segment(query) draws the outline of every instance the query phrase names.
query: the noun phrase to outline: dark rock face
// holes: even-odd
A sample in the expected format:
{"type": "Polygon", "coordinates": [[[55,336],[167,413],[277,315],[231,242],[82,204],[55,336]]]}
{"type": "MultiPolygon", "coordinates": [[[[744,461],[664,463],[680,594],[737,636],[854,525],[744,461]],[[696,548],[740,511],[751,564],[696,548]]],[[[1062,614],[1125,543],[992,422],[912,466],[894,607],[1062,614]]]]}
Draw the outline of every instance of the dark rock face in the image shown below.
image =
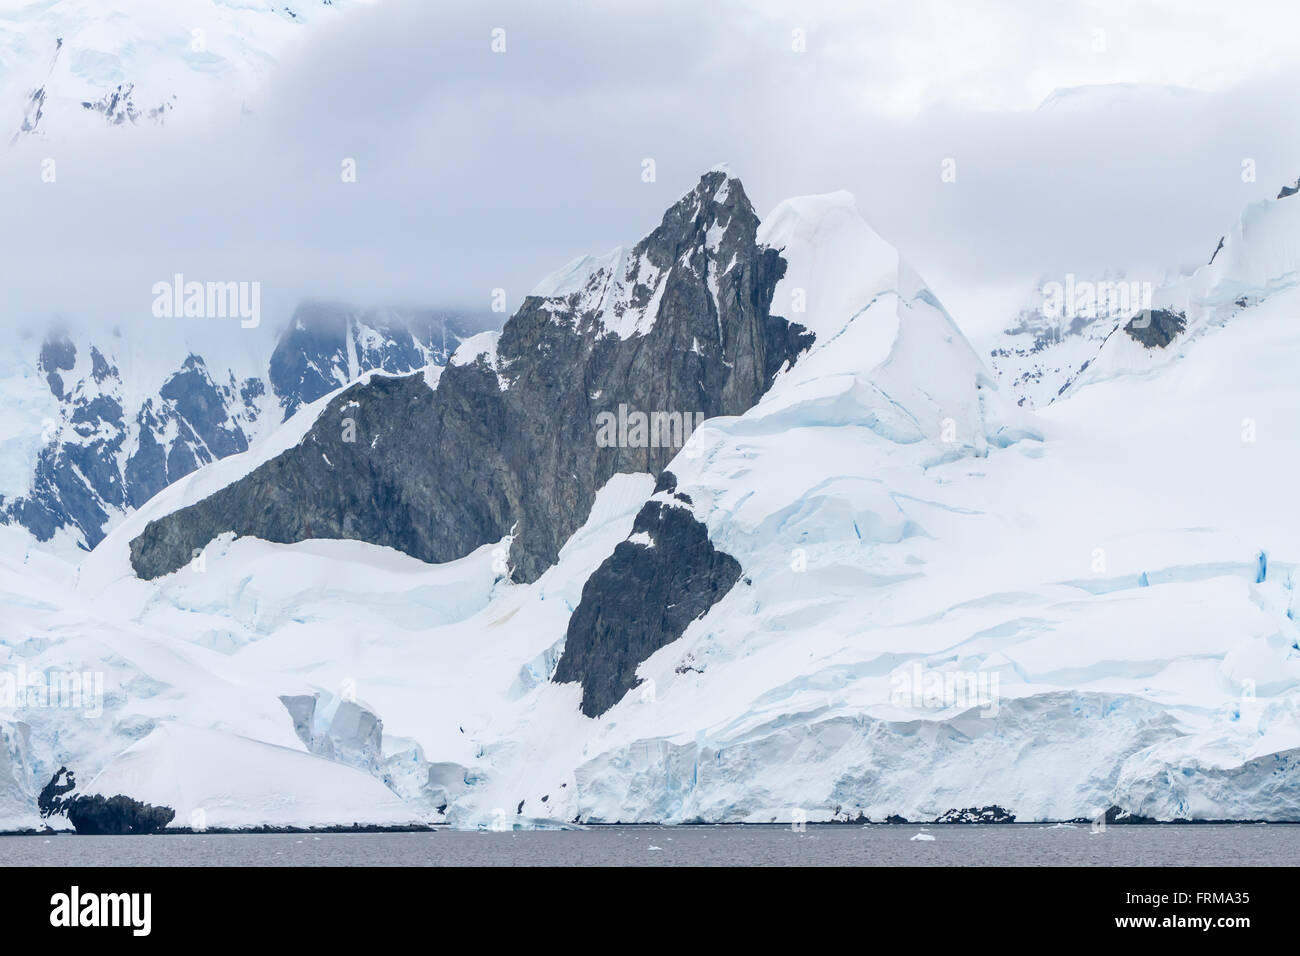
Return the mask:
{"type": "Polygon", "coordinates": [[[299,304],[288,328],[277,344],[269,362],[269,379],[273,390],[279,396],[286,420],[303,404],[311,402],[346,383],[348,379],[347,335],[350,315],[345,308],[327,303],[308,303],[299,304]]]}
{"type": "Polygon", "coordinates": [[[1297,179],[1296,183],[1291,186],[1283,186],[1276,198],[1279,199],[1287,198],[1300,192],[1300,179],[1297,179]]]}
{"type": "Polygon", "coordinates": [[[1258,824],[1267,822],[1262,820],[1222,819],[1179,817],[1167,820],[1163,820],[1131,812],[1116,805],[1111,805],[1099,819],[1077,818],[1069,822],[1097,826],[1099,822],[1108,825],[1176,826],[1193,825],[1238,825],[1250,823],[1258,824]]]}
{"type": "Polygon", "coordinates": [[[704,417],[741,414],[760,398],[777,370],[811,343],[810,333],[768,313],[773,290],[786,266],[777,252],[756,245],[757,218],[739,182],[716,170],[667,212],[660,226],[632,249],[551,296],[529,296],[499,335],[474,341],[481,351],[446,367],[434,391],[421,376],[379,377],[347,389],[330,403],[301,443],[205,500],[152,522],[131,544],[132,566],[143,578],[154,578],[187,564],[193,552],[226,531],[286,543],[317,537],[358,539],[389,546],[426,561],[449,561],[514,532],[510,556],[514,581],[533,581],[555,561],[560,547],[585,520],[599,488],[616,472],[660,472],[678,449],[668,440],[598,442],[599,415],[617,415],[621,405],[648,415],[704,417]]]}
{"type": "MultiPolygon", "coordinates": [[[[318,420],[302,444],[199,503],[153,522],[131,544],[132,565],[140,576],[151,579],[188,563],[193,551],[227,530],[284,543],[316,537],[353,538],[385,544],[428,561],[443,561],[462,556],[488,540],[499,540],[510,528],[508,502],[500,488],[508,469],[501,453],[464,451],[440,467],[430,453],[442,445],[488,449],[505,413],[482,389],[462,406],[439,406],[421,374],[402,378],[382,377],[344,391],[318,420]]],[[[495,390],[495,375],[473,366],[445,371],[470,380],[486,376],[495,390]]]]}
{"type": "Polygon", "coordinates": [[[39,368],[46,373],[46,378],[52,393],[56,398],[63,399],[63,383],[59,371],[71,371],[75,367],[76,353],[75,345],[66,338],[52,336],[43,343],[40,354],[39,368]]]}
{"type": "Polygon", "coordinates": [[[1182,332],[1186,324],[1185,316],[1177,312],[1157,309],[1149,311],[1149,321],[1145,313],[1137,315],[1124,326],[1124,330],[1127,334],[1146,348],[1167,347],[1178,334],[1182,332]]]}
{"type": "Polygon", "coordinates": [[[997,805],[992,805],[984,807],[974,807],[962,809],[951,809],[946,812],[936,819],[935,823],[980,824],[1009,824],[1015,822],[1015,815],[997,805]]]}
{"type": "MultiPolygon", "coordinates": [[[[1215,259],[1224,246],[1226,237],[1221,237],[1217,245],[1208,262],[1208,264],[1212,264],[1215,259]]],[[[1280,195],[1278,198],[1282,198],[1280,195]]]]}
{"type": "Polygon", "coordinates": [[[153,833],[165,827],[175,817],[175,811],[170,808],[145,804],[124,795],[105,797],[101,795],[67,795],[76,788],[74,774],[65,767],[60,767],[38,796],[38,811],[42,818],[58,815],[66,815],[78,834],[106,835],[141,834],[153,833]],[[66,774],[66,782],[60,781],[66,774]]]}
{"type": "Polygon", "coordinates": [[[47,818],[52,815],[62,813],[65,801],[64,795],[74,790],[76,786],[74,774],[62,765],[42,790],[38,797],[38,811],[41,818],[47,818]],[[66,782],[60,781],[66,774],[66,782]]]}
{"type": "Polygon", "coordinates": [[[1104,814],[1104,822],[1109,825],[1114,824],[1154,825],[1160,823],[1161,821],[1130,812],[1117,806],[1110,806],[1104,814]]]}
{"type": "Polygon", "coordinates": [[[107,798],[102,795],[75,797],[67,807],[67,816],[78,834],[114,835],[155,833],[168,825],[175,816],[175,811],[171,808],[145,804],[124,795],[117,795],[107,798]]]}
{"type": "Polygon", "coordinates": [[[191,354],[180,369],[159,390],[160,397],[171,404],[191,441],[186,444],[204,449],[214,460],[247,450],[248,442],[244,433],[228,421],[228,408],[240,400],[234,388],[217,386],[209,375],[202,359],[191,354]]]}
{"type": "Polygon", "coordinates": [[[705,526],[694,518],[682,495],[675,494],[676,477],[664,471],[656,489],[656,497],[646,503],[636,517],[631,538],[620,543],[585,583],[580,602],[570,619],[564,650],[552,679],[557,682],[581,682],[583,690],[581,711],[592,718],[606,712],[637,684],[636,667],[658,649],[678,639],[692,621],[700,617],[729,592],[741,575],[740,563],[711,544],[705,526]]]}

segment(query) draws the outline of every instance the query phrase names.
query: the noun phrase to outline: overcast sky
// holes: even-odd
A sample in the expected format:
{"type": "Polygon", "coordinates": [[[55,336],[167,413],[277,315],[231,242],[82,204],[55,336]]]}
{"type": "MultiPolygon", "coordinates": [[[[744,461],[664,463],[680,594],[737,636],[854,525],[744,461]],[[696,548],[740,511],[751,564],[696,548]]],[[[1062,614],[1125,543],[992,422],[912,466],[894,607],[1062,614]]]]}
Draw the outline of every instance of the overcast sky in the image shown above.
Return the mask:
{"type": "Polygon", "coordinates": [[[151,283],[179,272],[200,279],[258,279],[269,309],[285,312],[300,296],[486,308],[494,288],[505,288],[511,312],[538,279],[575,256],[634,242],[655,225],[664,209],[718,161],[739,175],[761,216],[786,196],[848,188],[864,216],[914,264],[965,329],[977,333],[1005,324],[1015,300],[1045,278],[1120,270],[1150,280],[1204,262],[1245,203],[1269,197],[1300,175],[1300,5],[1285,2],[939,3],[528,2],[511,4],[380,0],[320,24],[266,76],[244,119],[227,109],[154,128],[114,129],[58,145],[58,186],[42,186],[32,164],[47,145],[0,148],[0,271],[10,316],[63,312],[110,322],[147,309],[151,283]],[[343,159],[356,159],[357,182],[341,181],[343,159]],[[505,29],[506,52],[492,52],[492,30],[505,29]],[[1045,100],[1056,89],[1114,84],[1045,100]],[[641,180],[646,158],[656,161],[656,182],[641,180]],[[956,181],[940,176],[950,158],[956,181]]]}

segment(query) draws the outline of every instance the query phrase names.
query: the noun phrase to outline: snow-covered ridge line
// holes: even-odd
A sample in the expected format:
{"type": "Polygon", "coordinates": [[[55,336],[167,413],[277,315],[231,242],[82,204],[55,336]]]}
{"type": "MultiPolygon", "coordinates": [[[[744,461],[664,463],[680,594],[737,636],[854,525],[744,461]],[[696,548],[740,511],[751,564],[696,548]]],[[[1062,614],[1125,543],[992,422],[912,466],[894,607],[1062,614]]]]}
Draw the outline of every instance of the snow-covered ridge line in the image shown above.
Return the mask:
{"type": "Polygon", "coordinates": [[[619,245],[603,256],[580,256],[539,281],[528,297],[543,300],[540,308],[555,313],[558,321],[585,322],[598,315],[603,329],[621,339],[647,334],[656,322],[671,270],[682,268],[706,276],[713,300],[714,314],[721,312],[718,302],[718,277],[734,267],[734,258],[726,263],[715,261],[735,218],[734,210],[752,216],[752,207],[739,182],[723,164],[706,172],[707,191],[702,184],[684,193],[670,208],[659,228],[631,250],[619,245]],[[689,247],[677,261],[663,260],[659,237],[682,228],[678,217],[694,223],[701,232],[703,262],[692,261],[695,250],[689,247]]]}
{"type": "Polygon", "coordinates": [[[1172,316],[1178,330],[1168,347],[1152,348],[1136,335],[1111,333],[1090,365],[1065,394],[1115,375],[1147,372],[1186,353],[1209,332],[1233,320],[1241,312],[1295,288],[1300,281],[1300,203],[1283,193],[1276,199],[1258,201],[1246,207],[1233,229],[1220,240],[1207,264],[1155,291],[1150,308],[1156,320],[1172,316]]]}

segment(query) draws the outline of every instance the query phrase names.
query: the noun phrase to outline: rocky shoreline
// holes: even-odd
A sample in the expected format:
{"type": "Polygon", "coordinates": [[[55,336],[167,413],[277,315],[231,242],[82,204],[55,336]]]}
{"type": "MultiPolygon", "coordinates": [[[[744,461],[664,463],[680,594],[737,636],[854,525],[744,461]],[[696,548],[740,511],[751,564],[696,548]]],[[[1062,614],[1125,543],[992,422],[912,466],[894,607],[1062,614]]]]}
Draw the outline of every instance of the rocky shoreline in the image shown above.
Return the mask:
{"type": "MultiPolygon", "coordinates": [[[[988,825],[1034,827],[1098,825],[1101,821],[1081,817],[1064,820],[1017,820],[1015,815],[996,805],[986,807],[951,809],[933,820],[911,820],[894,814],[880,821],[859,817],[810,822],[804,826],[984,826],[988,825]]],[[[151,831],[151,835],[224,835],[309,834],[433,833],[458,829],[444,824],[374,825],[351,824],[316,827],[260,826],[241,828],[217,828],[165,827],[151,831]]],[[[1105,826],[1185,826],[1300,825],[1300,819],[1287,821],[1269,821],[1254,819],[1187,819],[1159,820],[1134,814],[1113,806],[1104,815],[1105,826]]],[[[669,828],[746,827],[788,829],[791,822],[756,823],[739,821],[734,822],[706,823],[697,821],[677,824],[651,823],[577,823],[531,826],[524,829],[549,830],[597,829],[606,827],[662,829],[669,828]]],[[[87,835],[46,827],[42,829],[0,830],[0,836],[42,836],[87,835]]],[[[515,832],[513,827],[500,832],[515,832]]]]}

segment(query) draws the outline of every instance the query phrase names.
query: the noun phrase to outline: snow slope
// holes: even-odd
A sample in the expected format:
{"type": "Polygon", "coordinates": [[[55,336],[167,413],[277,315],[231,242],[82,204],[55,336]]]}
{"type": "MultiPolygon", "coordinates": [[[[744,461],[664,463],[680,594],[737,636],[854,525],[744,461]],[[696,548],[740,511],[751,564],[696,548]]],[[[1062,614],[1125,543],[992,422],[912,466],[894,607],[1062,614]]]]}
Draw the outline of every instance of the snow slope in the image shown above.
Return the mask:
{"type": "MultiPolygon", "coordinates": [[[[1015,324],[988,342],[991,366],[1000,384],[1026,408],[1042,408],[1082,386],[1118,374],[1155,369],[1184,355],[1188,342],[1226,322],[1240,312],[1300,283],[1300,205],[1285,188],[1277,198],[1250,204],[1208,257],[1209,261],[1190,275],[1181,275],[1151,291],[1151,309],[1178,315],[1186,326],[1169,347],[1148,347],[1123,331],[1138,307],[1118,315],[1103,307],[1083,315],[1045,316],[1041,301],[1021,312],[1015,324]]],[[[1130,284],[1136,303],[1142,287],[1121,274],[1102,277],[1097,285],[1130,284]]]]}
{"type": "MultiPolygon", "coordinates": [[[[1300,411],[1292,373],[1300,344],[1293,320],[1298,294],[1286,289],[1194,344],[1160,376],[1124,375],[1083,390],[1028,424],[1017,423],[984,381],[978,363],[906,269],[855,223],[842,198],[788,203],[768,218],[768,238],[792,259],[787,284],[814,283],[821,262],[847,281],[821,295],[834,309],[808,311],[819,342],[748,415],[708,423],[670,467],[716,545],[741,560],[747,581],[639,669],[654,694],[629,696],[587,730],[561,813],[602,820],[784,820],[796,806],[813,819],[844,815],[932,817],[951,807],[998,803],[1025,819],[1091,816],[1113,804],[1153,817],[1296,819],[1300,809],[1296,760],[1300,742],[1294,548],[1300,515],[1287,506],[1298,441],[1286,426],[1300,411]],[[996,687],[985,702],[898,700],[899,679],[915,666],[996,687]],[[1256,441],[1243,441],[1240,417],[1252,413],[1270,424],[1256,441]],[[940,415],[954,422],[956,442],[942,442],[940,415]]],[[[464,801],[473,819],[535,780],[505,772],[500,787],[464,801]]],[[[522,749],[538,753],[547,727],[522,749]]]]}
{"type": "Polygon", "coordinates": [[[1117,374],[1146,371],[1179,359],[1194,340],[1226,323],[1243,310],[1276,297],[1300,284],[1300,203],[1293,195],[1254,203],[1247,207],[1233,229],[1224,236],[1208,264],[1154,292],[1152,308],[1170,310],[1186,317],[1186,330],[1169,349],[1147,349],[1127,335],[1111,334],[1086,373],[1077,380],[1077,387],[1117,374]]]}

